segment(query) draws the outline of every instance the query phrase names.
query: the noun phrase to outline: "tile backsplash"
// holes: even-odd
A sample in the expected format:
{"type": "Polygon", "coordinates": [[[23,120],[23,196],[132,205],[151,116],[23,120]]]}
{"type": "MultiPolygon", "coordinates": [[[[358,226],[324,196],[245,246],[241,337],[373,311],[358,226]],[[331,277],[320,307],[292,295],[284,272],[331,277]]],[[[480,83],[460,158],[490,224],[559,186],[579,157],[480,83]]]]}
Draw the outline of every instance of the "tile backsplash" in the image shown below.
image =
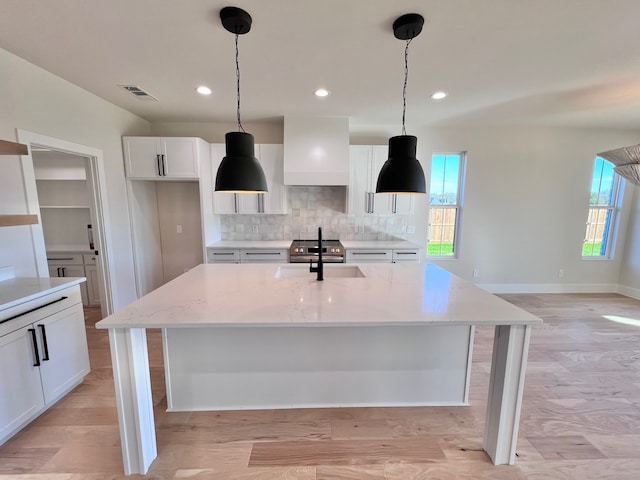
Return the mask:
{"type": "Polygon", "coordinates": [[[287,191],[288,197],[288,215],[251,215],[241,214],[221,216],[222,240],[287,240],[316,238],[318,226],[323,227],[323,238],[337,238],[343,240],[383,240],[406,239],[408,215],[379,216],[368,214],[346,214],[346,187],[327,187],[305,186],[295,187],[289,186],[287,191]],[[257,225],[258,233],[254,232],[257,225]],[[358,232],[358,226],[362,231],[358,232]]]}

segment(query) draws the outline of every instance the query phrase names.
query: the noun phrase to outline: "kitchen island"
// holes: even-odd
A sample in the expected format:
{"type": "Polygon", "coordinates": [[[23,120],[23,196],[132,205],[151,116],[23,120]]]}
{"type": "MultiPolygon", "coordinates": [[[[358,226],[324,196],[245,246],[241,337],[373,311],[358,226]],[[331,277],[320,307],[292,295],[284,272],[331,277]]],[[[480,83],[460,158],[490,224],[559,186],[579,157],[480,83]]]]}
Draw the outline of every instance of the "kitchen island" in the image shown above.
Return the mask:
{"type": "Polygon", "coordinates": [[[98,328],[109,329],[125,474],[145,473],[157,454],[146,341],[146,328],[160,328],[163,332],[168,409],[173,410],[202,410],[328,406],[465,405],[467,400],[474,325],[495,325],[495,337],[483,446],[495,464],[514,463],[515,450],[531,326],[542,323],[540,319],[431,264],[325,265],[325,280],[319,283],[305,265],[276,264],[200,265],[97,324],[98,328]]]}

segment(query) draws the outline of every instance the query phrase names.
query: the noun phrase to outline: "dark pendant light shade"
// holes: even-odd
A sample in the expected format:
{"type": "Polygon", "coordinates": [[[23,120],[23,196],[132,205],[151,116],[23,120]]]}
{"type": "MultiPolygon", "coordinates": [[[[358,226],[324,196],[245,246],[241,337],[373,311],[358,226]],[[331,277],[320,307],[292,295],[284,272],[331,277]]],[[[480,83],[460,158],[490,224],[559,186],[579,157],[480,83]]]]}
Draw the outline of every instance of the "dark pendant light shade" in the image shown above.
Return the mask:
{"type": "Polygon", "coordinates": [[[377,182],[376,193],[406,194],[419,193],[426,194],[426,183],[423,169],[416,157],[417,141],[416,136],[406,135],[405,124],[406,102],[406,94],[408,75],[408,48],[411,41],[421,33],[424,23],[424,19],[421,15],[413,13],[401,16],[392,24],[395,38],[406,41],[405,50],[405,70],[403,90],[402,135],[391,137],[389,141],[388,158],[380,170],[377,182]]]}
{"type": "Polygon", "coordinates": [[[416,158],[417,142],[417,137],[408,135],[390,137],[389,142],[389,157],[382,166],[377,180],[376,193],[426,193],[426,185],[424,173],[421,164],[416,158]]]}
{"type": "Polygon", "coordinates": [[[264,173],[255,155],[253,135],[245,132],[230,132],[225,134],[226,155],[223,159],[217,171],[215,186],[215,191],[234,193],[266,193],[268,189],[264,173]]]}
{"type": "Polygon", "coordinates": [[[236,55],[237,114],[238,126],[239,131],[226,133],[225,138],[226,154],[219,166],[216,176],[215,191],[233,193],[264,193],[268,191],[267,182],[262,167],[255,156],[254,139],[253,135],[245,132],[240,120],[240,79],[238,37],[249,32],[252,24],[252,19],[248,12],[236,7],[225,7],[220,12],[220,17],[224,28],[235,35],[236,55]]]}

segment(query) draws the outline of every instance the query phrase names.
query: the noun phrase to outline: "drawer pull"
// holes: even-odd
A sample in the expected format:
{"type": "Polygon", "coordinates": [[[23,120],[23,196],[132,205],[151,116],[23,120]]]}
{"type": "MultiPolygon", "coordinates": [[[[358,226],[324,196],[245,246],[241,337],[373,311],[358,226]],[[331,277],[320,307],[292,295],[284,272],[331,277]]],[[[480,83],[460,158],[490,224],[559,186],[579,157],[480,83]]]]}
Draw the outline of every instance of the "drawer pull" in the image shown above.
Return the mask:
{"type": "Polygon", "coordinates": [[[33,312],[43,308],[67,299],[68,297],[64,296],[60,298],[51,302],[45,304],[26,311],[8,318],[4,320],[0,321],[0,324],[7,322],[33,312]]]}
{"type": "Polygon", "coordinates": [[[389,253],[387,252],[353,252],[350,254],[355,255],[386,255],[389,253]]]}
{"type": "Polygon", "coordinates": [[[213,252],[213,255],[233,255],[236,253],[232,252],[213,252]]]}
{"type": "Polygon", "coordinates": [[[396,255],[417,255],[417,252],[396,252],[396,255]]]}
{"type": "Polygon", "coordinates": [[[35,362],[33,365],[34,367],[38,367],[41,365],[38,350],[38,348],[36,334],[36,330],[31,328],[27,330],[31,333],[32,337],[33,344],[35,357],[35,362]]]}
{"type": "Polygon", "coordinates": [[[246,252],[243,254],[248,255],[275,255],[280,256],[283,254],[280,252],[246,252]]]}
{"type": "Polygon", "coordinates": [[[37,326],[41,329],[41,333],[43,341],[44,354],[42,360],[44,361],[48,361],[49,359],[48,345],[46,335],[45,325],[41,324],[37,326]]]}
{"type": "Polygon", "coordinates": [[[71,261],[75,259],[72,257],[70,258],[47,258],[47,261],[71,261]]]}

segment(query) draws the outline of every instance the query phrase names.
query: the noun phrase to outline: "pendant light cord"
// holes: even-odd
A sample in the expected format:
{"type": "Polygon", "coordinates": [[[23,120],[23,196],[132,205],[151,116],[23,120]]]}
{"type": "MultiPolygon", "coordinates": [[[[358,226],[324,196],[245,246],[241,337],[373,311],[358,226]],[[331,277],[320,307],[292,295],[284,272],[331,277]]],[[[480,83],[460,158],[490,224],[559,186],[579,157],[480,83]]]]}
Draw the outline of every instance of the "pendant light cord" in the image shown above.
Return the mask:
{"type": "Polygon", "coordinates": [[[236,32],[235,39],[235,56],[236,66],[237,88],[237,119],[238,123],[239,131],[246,133],[241,123],[240,110],[240,76],[239,63],[239,59],[238,38],[239,36],[236,32]]]}
{"type": "Polygon", "coordinates": [[[412,39],[406,40],[405,53],[404,59],[405,61],[404,77],[403,94],[403,101],[402,122],[402,135],[406,135],[405,123],[406,105],[406,94],[408,75],[408,49],[412,39]]]}

